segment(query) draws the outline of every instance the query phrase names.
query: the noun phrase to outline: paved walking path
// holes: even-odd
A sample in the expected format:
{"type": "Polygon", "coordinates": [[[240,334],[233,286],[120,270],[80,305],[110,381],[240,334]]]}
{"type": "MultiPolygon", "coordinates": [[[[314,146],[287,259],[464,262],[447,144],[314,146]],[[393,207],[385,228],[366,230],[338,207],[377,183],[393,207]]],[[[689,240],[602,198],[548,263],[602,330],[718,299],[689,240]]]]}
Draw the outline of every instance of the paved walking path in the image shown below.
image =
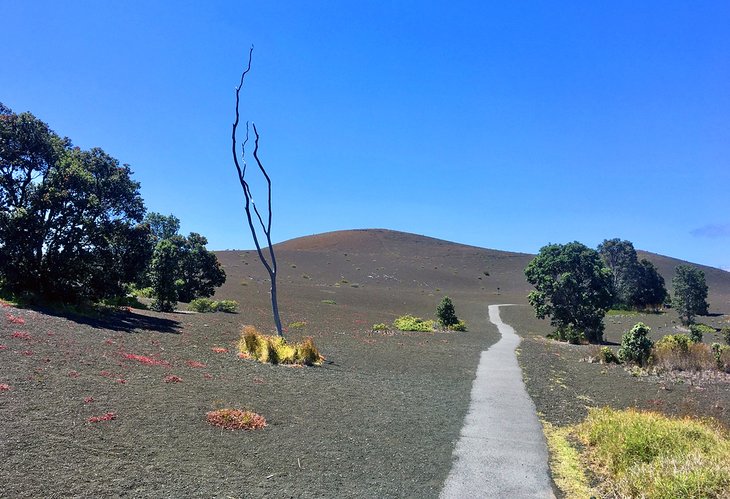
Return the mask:
{"type": "Polygon", "coordinates": [[[489,305],[489,320],[497,326],[502,337],[497,343],[482,353],[476,376],[472,388],[470,406],[454,452],[454,463],[440,496],[444,499],[481,498],[554,498],[549,476],[547,448],[534,404],[527,394],[515,353],[520,340],[512,327],[502,322],[499,313],[499,307],[504,305],[489,305]]]}

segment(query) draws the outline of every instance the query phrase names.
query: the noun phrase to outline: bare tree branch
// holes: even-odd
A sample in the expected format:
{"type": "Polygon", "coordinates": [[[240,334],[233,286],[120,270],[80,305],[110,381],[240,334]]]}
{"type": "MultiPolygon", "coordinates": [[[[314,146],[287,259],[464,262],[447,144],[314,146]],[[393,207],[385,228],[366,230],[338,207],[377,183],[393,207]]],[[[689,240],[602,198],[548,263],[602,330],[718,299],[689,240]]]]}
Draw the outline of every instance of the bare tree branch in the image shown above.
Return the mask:
{"type": "Polygon", "coordinates": [[[278,335],[283,336],[278,307],[277,288],[276,282],[277,264],[271,238],[272,212],[272,183],[258,156],[259,136],[256,126],[252,123],[255,136],[255,143],[253,155],[260,170],[266,179],[268,187],[268,223],[265,224],[262,216],[253,200],[249,184],[245,179],[247,164],[245,160],[245,147],[249,139],[249,125],[246,121],[246,137],[241,147],[241,156],[242,168],[239,161],[237,151],[237,130],[239,122],[240,91],[244,83],[246,74],[250,71],[252,59],[253,45],[250,50],[247,68],[242,73],[240,82],[236,90],[235,120],[232,127],[232,152],[239,179],[245,198],[245,209],[247,220],[256,248],[259,258],[270,276],[272,310],[278,335]],[[251,205],[266,237],[271,262],[267,261],[261,247],[251,211],[251,205]]]}

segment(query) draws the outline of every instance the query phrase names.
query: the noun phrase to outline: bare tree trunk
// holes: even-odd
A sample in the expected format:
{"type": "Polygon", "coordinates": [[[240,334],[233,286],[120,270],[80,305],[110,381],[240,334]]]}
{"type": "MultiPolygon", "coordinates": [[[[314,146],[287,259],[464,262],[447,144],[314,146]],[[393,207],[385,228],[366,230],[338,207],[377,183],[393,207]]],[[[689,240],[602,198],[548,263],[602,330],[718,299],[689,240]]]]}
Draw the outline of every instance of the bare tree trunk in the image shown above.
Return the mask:
{"type": "Polygon", "coordinates": [[[272,311],[277,334],[283,337],[283,332],[279,313],[276,280],[277,270],[277,263],[271,239],[272,211],[272,184],[270,178],[258,157],[259,137],[255,124],[253,126],[255,141],[253,155],[257,165],[267,181],[268,189],[268,216],[267,223],[265,223],[252,198],[249,185],[245,178],[246,169],[247,165],[245,161],[245,147],[249,139],[249,130],[248,121],[246,125],[246,136],[241,149],[241,160],[243,167],[239,164],[236,139],[239,116],[240,90],[243,85],[245,77],[251,67],[253,45],[249,52],[249,58],[247,68],[243,71],[239,85],[236,89],[235,119],[232,129],[232,152],[239,179],[245,198],[245,209],[248,223],[256,248],[259,258],[270,276],[272,311]],[[261,247],[252,214],[252,207],[266,238],[270,262],[266,258],[261,247]]]}

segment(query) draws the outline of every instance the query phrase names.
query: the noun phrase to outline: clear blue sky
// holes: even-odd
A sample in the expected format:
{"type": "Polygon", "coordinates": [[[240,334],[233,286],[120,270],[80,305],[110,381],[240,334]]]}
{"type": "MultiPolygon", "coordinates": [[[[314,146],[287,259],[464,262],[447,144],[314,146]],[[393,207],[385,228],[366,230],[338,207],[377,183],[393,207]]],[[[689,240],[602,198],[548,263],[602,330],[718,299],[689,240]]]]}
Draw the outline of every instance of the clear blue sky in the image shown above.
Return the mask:
{"type": "Polygon", "coordinates": [[[253,69],[243,91],[242,117],[255,121],[262,135],[260,154],[274,181],[274,240],[339,229],[385,227],[496,249],[535,252],[545,243],[578,240],[593,247],[607,237],[631,239],[638,248],[730,269],[730,1],[497,2],[253,1],[0,1],[0,100],[17,112],[30,111],[83,148],[99,146],[133,168],[149,210],[178,215],[184,232],[197,231],[208,237],[212,249],[252,248],[253,244],[244,223],[242,197],[230,156],[230,129],[233,118],[234,91],[250,45],[255,44],[253,69]]]}

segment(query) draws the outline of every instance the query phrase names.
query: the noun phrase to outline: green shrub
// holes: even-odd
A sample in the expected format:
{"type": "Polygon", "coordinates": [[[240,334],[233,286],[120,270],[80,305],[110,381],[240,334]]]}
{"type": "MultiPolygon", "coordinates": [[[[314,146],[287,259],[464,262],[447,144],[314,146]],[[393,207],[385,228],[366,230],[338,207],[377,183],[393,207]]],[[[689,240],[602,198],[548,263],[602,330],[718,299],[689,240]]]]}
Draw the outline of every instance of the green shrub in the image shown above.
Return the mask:
{"type": "Polygon", "coordinates": [[[548,338],[554,339],[558,341],[562,341],[567,342],[573,344],[582,344],[585,340],[585,335],[571,324],[562,327],[558,327],[554,332],[547,335],[548,338]]]}
{"type": "Polygon", "coordinates": [[[433,332],[434,328],[434,320],[427,320],[409,315],[404,315],[394,320],[393,325],[397,330],[404,331],[433,332]]]}
{"type": "Polygon", "coordinates": [[[223,300],[214,302],[215,311],[229,313],[235,313],[238,307],[238,303],[233,300],[223,300]]]}
{"type": "Polygon", "coordinates": [[[372,326],[372,331],[377,332],[387,331],[388,330],[388,326],[384,323],[377,323],[372,326]]]}
{"type": "Polygon", "coordinates": [[[599,349],[598,354],[598,359],[601,363],[608,364],[613,363],[620,364],[621,362],[618,356],[614,353],[612,349],[606,346],[604,346],[599,349]]]}
{"type": "Polygon", "coordinates": [[[154,289],[151,287],[147,287],[139,289],[132,287],[129,291],[130,294],[137,297],[150,298],[154,298],[154,289]]]}
{"type": "Polygon", "coordinates": [[[296,321],[289,324],[289,326],[290,329],[300,329],[305,327],[306,326],[306,322],[300,321],[296,321]]]}
{"type": "Polygon", "coordinates": [[[237,311],[238,304],[235,300],[227,300],[215,301],[208,298],[197,298],[189,302],[188,309],[196,312],[203,313],[219,312],[234,313],[237,311]]]}
{"type": "Polygon", "coordinates": [[[726,344],[730,345],[730,328],[726,327],[725,327],[721,329],[721,334],[726,344]]]}
{"type": "Polygon", "coordinates": [[[621,345],[618,351],[618,358],[623,362],[634,362],[642,366],[647,362],[653,346],[653,342],[648,336],[650,332],[650,328],[643,323],[639,322],[623,335],[621,345]]]}
{"type": "Polygon", "coordinates": [[[442,326],[448,328],[458,323],[458,319],[456,315],[454,306],[452,300],[448,296],[444,296],[443,298],[437,307],[436,314],[437,319],[442,326]]]}
{"type": "Polygon", "coordinates": [[[454,331],[463,332],[467,331],[467,326],[464,320],[458,320],[456,324],[453,324],[447,327],[448,330],[454,331]]]}
{"type": "Polygon", "coordinates": [[[692,342],[689,336],[685,334],[676,334],[674,335],[667,335],[661,338],[655,345],[657,351],[662,350],[682,351],[687,352],[692,342]]]}
{"type": "Polygon", "coordinates": [[[725,372],[730,372],[730,346],[726,345],[722,345],[718,343],[713,343],[711,347],[713,354],[718,370],[725,372]]]}
{"type": "Polygon", "coordinates": [[[188,308],[190,310],[201,313],[207,313],[215,311],[215,306],[216,302],[208,298],[196,298],[189,303],[188,308]]]}
{"type": "Polygon", "coordinates": [[[335,305],[337,304],[335,300],[327,299],[323,300],[321,300],[321,303],[331,305],[335,305]]]}
{"type": "Polygon", "coordinates": [[[690,330],[690,334],[689,336],[692,342],[697,343],[702,342],[704,334],[712,334],[716,332],[715,328],[708,326],[704,324],[693,324],[689,326],[690,330]]]}

